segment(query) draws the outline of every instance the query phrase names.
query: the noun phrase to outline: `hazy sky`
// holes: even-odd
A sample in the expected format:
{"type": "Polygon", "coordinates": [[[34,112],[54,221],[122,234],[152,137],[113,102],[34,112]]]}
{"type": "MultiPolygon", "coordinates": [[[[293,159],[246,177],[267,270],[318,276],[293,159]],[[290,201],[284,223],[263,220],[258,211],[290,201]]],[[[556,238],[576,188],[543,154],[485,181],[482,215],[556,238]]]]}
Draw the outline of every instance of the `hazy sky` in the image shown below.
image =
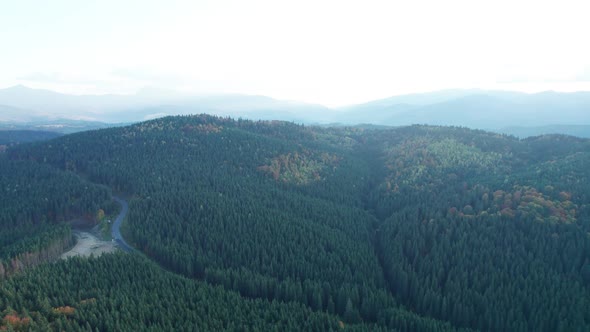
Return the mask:
{"type": "Polygon", "coordinates": [[[496,88],[526,91],[555,90],[590,90],[590,5],[587,1],[451,0],[415,1],[346,1],[298,0],[294,1],[264,0],[233,1],[223,0],[206,1],[52,0],[0,0],[0,88],[18,84],[72,93],[132,93],[144,86],[164,88],[201,93],[233,92],[266,95],[278,98],[320,103],[332,106],[358,102],[405,93],[450,88],[496,88]]]}

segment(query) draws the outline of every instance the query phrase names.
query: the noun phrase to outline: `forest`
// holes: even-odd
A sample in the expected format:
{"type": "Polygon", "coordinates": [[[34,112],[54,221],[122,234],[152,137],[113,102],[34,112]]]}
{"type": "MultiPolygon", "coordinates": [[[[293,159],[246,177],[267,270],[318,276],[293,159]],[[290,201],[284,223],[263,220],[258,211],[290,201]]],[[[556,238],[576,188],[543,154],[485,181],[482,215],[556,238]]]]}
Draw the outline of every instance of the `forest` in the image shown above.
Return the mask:
{"type": "Polygon", "coordinates": [[[450,331],[590,331],[590,254],[590,140],[560,135],[546,135],[524,139],[460,127],[414,126],[392,128],[367,126],[322,128],[277,121],[251,121],[202,115],[165,117],[124,127],[88,131],[9,147],[0,156],[0,264],[0,329],[101,330],[335,330],[450,331]],[[77,217],[96,222],[97,214],[116,210],[111,192],[129,195],[129,214],[123,226],[124,238],[141,253],[111,254],[89,259],[75,258],[44,265],[73,243],[69,221],[77,217]]]}

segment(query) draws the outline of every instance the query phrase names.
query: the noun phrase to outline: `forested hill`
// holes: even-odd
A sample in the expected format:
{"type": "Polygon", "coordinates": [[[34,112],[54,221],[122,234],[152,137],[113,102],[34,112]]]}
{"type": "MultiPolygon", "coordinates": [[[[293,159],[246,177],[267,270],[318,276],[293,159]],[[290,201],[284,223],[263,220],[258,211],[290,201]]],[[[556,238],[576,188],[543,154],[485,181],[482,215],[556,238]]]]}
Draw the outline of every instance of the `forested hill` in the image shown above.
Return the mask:
{"type": "Polygon", "coordinates": [[[5,151],[7,147],[12,145],[30,142],[48,140],[60,136],[61,134],[52,132],[44,131],[22,130],[0,130],[0,153],[5,151]]]}
{"type": "Polygon", "coordinates": [[[8,149],[7,156],[13,160],[31,160],[83,175],[89,180],[133,195],[124,234],[136,247],[170,271],[238,293],[245,298],[297,303],[309,310],[338,316],[347,326],[361,322],[386,329],[437,331],[442,329],[570,331],[590,329],[590,274],[590,141],[566,136],[543,136],[520,140],[513,137],[459,128],[419,126],[385,129],[308,127],[284,122],[248,121],[199,115],[163,118],[126,127],[85,132],[8,149]]]}
{"type": "Polygon", "coordinates": [[[45,131],[21,130],[0,130],[0,145],[10,145],[24,143],[28,142],[41,141],[48,140],[60,136],[61,134],[53,132],[45,131]]]}

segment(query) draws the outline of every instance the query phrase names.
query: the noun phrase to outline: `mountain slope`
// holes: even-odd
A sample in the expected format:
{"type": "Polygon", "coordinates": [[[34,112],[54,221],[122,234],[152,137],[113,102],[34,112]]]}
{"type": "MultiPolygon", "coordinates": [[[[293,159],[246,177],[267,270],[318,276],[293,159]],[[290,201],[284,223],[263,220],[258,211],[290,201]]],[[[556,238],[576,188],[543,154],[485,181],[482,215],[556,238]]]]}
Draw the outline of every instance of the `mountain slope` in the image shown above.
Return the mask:
{"type": "Polygon", "coordinates": [[[483,330],[569,330],[590,325],[585,308],[590,297],[590,217],[589,141],[566,136],[545,136],[521,141],[513,137],[461,128],[417,126],[388,129],[342,128],[314,128],[282,122],[256,122],[201,115],[163,118],[130,126],[64,136],[50,142],[18,147],[7,151],[10,158],[34,160],[87,175],[90,180],[133,194],[125,234],[142,252],[174,272],[233,290],[245,297],[299,303],[312,309],[337,314],[347,323],[369,322],[390,328],[402,328],[394,318],[401,309],[460,328],[483,330]],[[494,317],[511,317],[501,321],[494,317]]]}
{"type": "Polygon", "coordinates": [[[422,106],[440,103],[464,97],[475,94],[480,94],[484,91],[477,89],[452,89],[448,90],[444,90],[422,93],[418,93],[399,95],[367,102],[355,105],[346,106],[341,108],[343,110],[350,110],[360,108],[368,109],[373,108],[383,108],[403,104],[417,106],[422,106]]]}
{"type": "Polygon", "coordinates": [[[1,113],[0,123],[5,122],[25,122],[35,120],[36,116],[35,112],[16,107],[5,105],[0,105],[0,115],[1,113]]]}
{"type": "Polygon", "coordinates": [[[2,205],[0,212],[0,279],[5,276],[56,258],[73,242],[70,226],[64,223],[73,218],[83,218],[90,221],[94,219],[99,209],[110,210],[110,190],[105,187],[87,182],[70,172],[65,172],[53,167],[28,160],[19,161],[9,160],[5,154],[0,154],[0,198],[2,205]]]}
{"type": "Polygon", "coordinates": [[[60,134],[55,132],[45,131],[19,130],[0,130],[0,145],[11,145],[31,142],[38,141],[48,140],[60,136],[60,134]]]}
{"type": "Polygon", "coordinates": [[[416,126],[398,129],[399,136],[393,139],[382,133],[373,144],[381,144],[386,165],[375,205],[381,221],[377,241],[377,245],[385,275],[393,292],[401,302],[421,314],[448,319],[458,326],[467,326],[480,330],[571,330],[585,325],[589,317],[562,320],[548,314],[552,307],[574,308],[585,304],[586,296],[590,282],[588,249],[590,244],[587,234],[590,212],[588,207],[590,172],[586,166],[590,160],[590,141],[565,136],[544,136],[521,141],[514,138],[469,130],[416,126]],[[494,312],[510,313],[513,318],[506,321],[493,320],[494,312]],[[533,297],[546,299],[538,303],[533,297]]]}
{"type": "MultiPolygon", "coordinates": [[[[367,293],[366,304],[376,308],[388,308],[394,304],[384,288],[385,283],[369,240],[373,217],[361,209],[360,199],[351,193],[363,189],[362,174],[365,163],[350,154],[350,146],[339,143],[330,144],[313,137],[314,133],[292,124],[277,122],[265,123],[224,119],[201,115],[160,119],[125,128],[117,128],[62,137],[49,146],[34,146],[36,160],[44,160],[57,166],[87,174],[93,180],[138,195],[130,204],[128,236],[130,240],[156,260],[174,271],[240,291],[242,295],[308,303],[316,310],[329,310],[345,315],[349,293],[367,293]],[[166,234],[162,233],[162,222],[166,224],[166,234]],[[320,298],[310,294],[327,294],[320,298]],[[345,182],[350,185],[346,190],[342,187],[345,182]]],[[[361,307],[361,298],[351,297],[351,304],[357,313],[374,320],[377,313],[361,307]]],[[[11,154],[15,158],[19,152],[12,149],[11,154]]]]}

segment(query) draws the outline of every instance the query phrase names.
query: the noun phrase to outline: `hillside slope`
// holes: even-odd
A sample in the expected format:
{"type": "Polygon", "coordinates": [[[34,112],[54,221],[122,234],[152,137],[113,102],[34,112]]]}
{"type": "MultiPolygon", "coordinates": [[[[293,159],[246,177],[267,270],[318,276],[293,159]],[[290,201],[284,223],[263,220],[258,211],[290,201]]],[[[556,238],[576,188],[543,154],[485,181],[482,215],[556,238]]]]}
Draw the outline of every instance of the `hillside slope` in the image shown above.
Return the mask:
{"type": "Polygon", "coordinates": [[[244,297],[298,303],[311,309],[338,315],[347,323],[370,322],[383,327],[416,330],[397,319],[401,312],[449,324],[453,327],[483,330],[569,330],[590,325],[590,315],[584,310],[590,297],[590,204],[590,141],[566,136],[543,136],[525,140],[461,128],[416,126],[391,129],[335,128],[308,127],[282,122],[256,122],[200,115],[157,119],[131,126],[68,135],[49,142],[16,147],[7,151],[10,158],[33,160],[87,176],[90,180],[133,195],[125,234],[138,248],[165,267],[180,274],[236,291],[244,297]]]}

